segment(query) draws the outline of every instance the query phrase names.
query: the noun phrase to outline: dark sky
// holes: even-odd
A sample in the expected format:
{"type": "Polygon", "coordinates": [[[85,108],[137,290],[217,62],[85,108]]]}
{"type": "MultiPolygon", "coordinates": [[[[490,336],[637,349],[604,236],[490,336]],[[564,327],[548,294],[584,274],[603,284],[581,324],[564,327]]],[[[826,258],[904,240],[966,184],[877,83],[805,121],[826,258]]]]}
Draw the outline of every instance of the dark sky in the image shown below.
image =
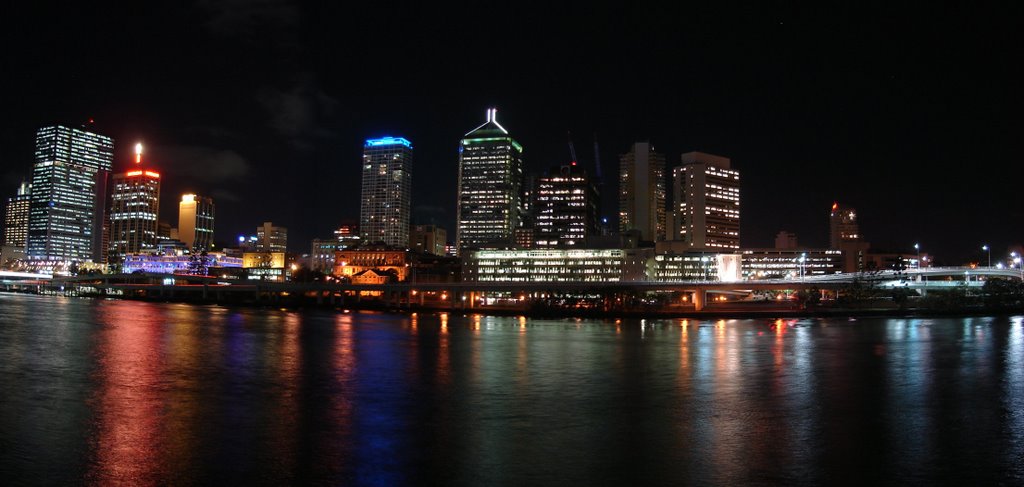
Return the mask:
{"type": "Polygon", "coordinates": [[[160,218],[176,224],[178,197],[186,190],[212,195],[217,202],[217,238],[226,242],[268,220],[288,227],[290,248],[307,252],[310,238],[327,235],[344,219],[358,218],[361,140],[382,135],[404,136],[414,142],[413,215],[418,222],[436,222],[453,232],[458,139],[483,121],[486,107],[499,107],[499,119],[524,146],[527,167],[537,171],[568,161],[567,132],[572,132],[582,164],[593,165],[593,134],[599,137],[603,167],[614,183],[618,156],[635,140],[649,140],[676,165],[682,152],[698,150],[729,156],[742,175],[742,245],[770,246],[777,230],[795,231],[804,245],[826,245],[828,209],[834,199],[859,209],[863,233],[875,247],[908,249],[916,241],[941,260],[981,259],[980,244],[991,243],[998,252],[1024,240],[1024,184],[1022,103],[1024,47],[1022,4],[952,10],[867,8],[862,6],[798,8],[788,3],[663,8],[627,1],[616,7],[537,5],[518,7],[518,2],[475,2],[447,8],[428,1],[412,7],[378,7],[385,2],[318,2],[308,5],[276,0],[232,1],[107,5],[85,2],[8,7],[3,16],[0,166],[4,193],[14,194],[17,182],[30,171],[34,130],[47,122],[78,123],[93,117],[98,131],[115,137],[118,168],[127,165],[133,143],[140,139],[165,177],[160,218]]]}

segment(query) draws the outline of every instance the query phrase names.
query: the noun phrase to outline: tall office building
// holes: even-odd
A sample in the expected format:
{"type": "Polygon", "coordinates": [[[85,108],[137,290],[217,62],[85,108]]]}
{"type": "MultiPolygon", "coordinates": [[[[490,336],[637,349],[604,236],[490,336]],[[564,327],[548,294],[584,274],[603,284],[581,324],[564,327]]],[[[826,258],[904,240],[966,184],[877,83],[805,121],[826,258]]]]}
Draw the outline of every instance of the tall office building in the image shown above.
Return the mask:
{"type": "Polygon", "coordinates": [[[638,230],[643,240],[657,241],[664,240],[666,235],[665,201],[666,197],[665,172],[666,159],[663,155],[656,152],[649,142],[638,142],[633,144],[630,151],[620,156],[619,219],[620,232],[638,230]]]}
{"type": "Polygon", "coordinates": [[[40,128],[37,132],[31,187],[27,244],[29,258],[59,261],[100,261],[102,232],[106,188],[113,159],[113,139],[82,128],[55,125],[40,128]]]}
{"type": "Polygon", "coordinates": [[[287,228],[283,227],[274,226],[272,222],[264,222],[256,231],[256,239],[254,247],[254,251],[265,252],[287,252],[287,228]]]}
{"type": "Polygon", "coordinates": [[[23,181],[19,187],[15,196],[9,198],[5,209],[4,222],[3,246],[17,248],[24,252],[27,247],[28,226],[30,209],[30,185],[23,181]]]}
{"type": "Polygon", "coordinates": [[[852,242],[861,240],[857,218],[856,210],[852,207],[835,202],[832,206],[830,214],[830,248],[839,249],[843,242],[852,242]]]}
{"type": "Polygon", "coordinates": [[[514,232],[520,224],[523,212],[522,189],[524,175],[522,157],[523,147],[510,136],[508,131],[496,121],[496,108],[487,109],[486,122],[466,134],[460,143],[457,200],[457,217],[456,240],[460,253],[463,249],[502,248],[513,245],[514,232]]]}
{"type": "Polygon", "coordinates": [[[215,208],[212,198],[199,196],[192,194],[184,194],[179,205],[179,213],[177,239],[183,242],[190,249],[209,251],[213,243],[215,208]]]}
{"type": "Polygon", "coordinates": [[[144,248],[152,248],[156,246],[158,235],[158,224],[160,185],[160,173],[144,167],[142,160],[142,144],[136,144],[134,162],[127,171],[115,174],[112,178],[111,206],[109,214],[110,230],[107,263],[116,267],[121,265],[126,254],[139,252],[144,248]]]}
{"type": "Polygon", "coordinates": [[[413,148],[411,142],[401,137],[384,137],[377,139],[367,139],[364,144],[360,216],[360,226],[362,241],[372,243],[383,243],[387,245],[404,248],[408,245],[411,203],[411,172],[413,160],[413,148]]]}
{"type": "Polygon", "coordinates": [[[534,232],[534,248],[569,247],[582,245],[585,237],[598,234],[598,194],[595,186],[586,171],[574,163],[554,168],[546,175],[536,179],[533,203],[534,232]]]}
{"type": "Polygon", "coordinates": [[[713,251],[734,251],[740,248],[740,176],[738,171],[731,169],[729,158],[698,152],[691,152],[681,155],[682,165],[673,169],[673,202],[674,220],[678,226],[678,233],[673,236],[673,240],[681,240],[694,249],[713,251]]]}

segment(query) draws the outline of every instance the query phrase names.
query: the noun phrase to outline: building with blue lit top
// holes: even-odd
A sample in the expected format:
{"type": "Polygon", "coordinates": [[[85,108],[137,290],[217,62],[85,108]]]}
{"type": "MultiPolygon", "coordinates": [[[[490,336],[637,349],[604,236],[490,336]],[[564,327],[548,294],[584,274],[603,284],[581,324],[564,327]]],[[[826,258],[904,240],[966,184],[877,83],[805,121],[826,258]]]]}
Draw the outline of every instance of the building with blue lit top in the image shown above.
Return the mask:
{"type": "Polygon", "coordinates": [[[413,160],[413,148],[411,142],[401,137],[383,137],[365,140],[362,167],[362,176],[360,218],[360,237],[363,242],[374,243],[381,243],[391,246],[404,248],[408,247],[411,203],[411,172],[413,160]]]}

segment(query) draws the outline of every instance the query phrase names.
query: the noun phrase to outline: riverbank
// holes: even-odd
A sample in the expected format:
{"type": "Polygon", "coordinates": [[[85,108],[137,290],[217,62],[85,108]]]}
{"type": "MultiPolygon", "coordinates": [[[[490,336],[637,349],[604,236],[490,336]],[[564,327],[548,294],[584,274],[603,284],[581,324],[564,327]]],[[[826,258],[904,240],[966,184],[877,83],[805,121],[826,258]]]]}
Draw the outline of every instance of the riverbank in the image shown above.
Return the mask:
{"type": "Polygon", "coordinates": [[[1006,316],[1024,314],[1024,306],[1010,307],[971,306],[958,308],[896,307],[865,306],[843,307],[820,305],[801,308],[794,306],[775,306],[771,304],[748,303],[744,306],[726,306],[710,305],[701,311],[676,307],[648,307],[633,309],[613,309],[609,310],[547,306],[532,306],[517,308],[490,306],[467,307],[406,304],[398,306],[388,305],[383,301],[367,299],[340,303],[303,296],[279,296],[272,300],[198,298],[193,295],[165,295],[157,297],[145,295],[120,295],[85,293],[66,294],[0,290],[6,294],[60,295],[90,299],[116,299],[121,300],[271,309],[358,311],[373,311],[400,314],[425,313],[451,313],[463,315],[525,316],[535,318],[562,319],[569,318],[592,319],[774,319],[784,318],[939,317],[1006,316]]]}

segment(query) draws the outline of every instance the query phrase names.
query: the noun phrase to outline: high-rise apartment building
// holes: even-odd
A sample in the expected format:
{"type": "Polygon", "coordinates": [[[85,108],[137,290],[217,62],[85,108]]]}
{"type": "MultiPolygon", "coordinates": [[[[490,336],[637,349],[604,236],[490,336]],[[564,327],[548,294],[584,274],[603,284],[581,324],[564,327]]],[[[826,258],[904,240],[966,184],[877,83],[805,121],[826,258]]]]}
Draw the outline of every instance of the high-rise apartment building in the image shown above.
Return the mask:
{"type": "Polygon", "coordinates": [[[459,167],[457,197],[457,217],[456,240],[460,253],[463,249],[504,248],[513,245],[514,231],[520,224],[523,211],[522,191],[523,177],[522,147],[496,119],[496,108],[487,109],[486,122],[466,134],[459,144],[459,167]]]}
{"type": "Polygon", "coordinates": [[[256,234],[256,240],[253,249],[258,252],[287,252],[287,228],[283,227],[274,226],[272,222],[264,222],[261,226],[257,227],[256,234]]]}
{"type": "Polygon", "coordinates": [[[161,179],[159,173],[143,166],[142,158],[142,144],[136,144],[134,162],[128,171],[114,174],[112,181],[111,203],[109,215],[110,229],[107,263],[116,267],[121,265],[126,254],[139,252],[144,248],[151,248],[156,246],[158,235],[158,217],[161,179]]]}
{"type": "Polygon", "coordinates": [[[386,137],[366,140],[364,145],[360,213],[360,226],[362,241],[372,243],[383,243],[387,245],[404,248],[408,245],[411,202],[411,172],[413,160],[413,148],[411,142],[401,137],[386,137]]]}
{"type": "Polygon", "coordinates": [[[19,187],[15,196],[8,199],[5,210],[4,221],[3,246],[17,248],[24,252],[27,246],[28,226],[30,210],[30,185],[23,181],[19,187]]]}
{"type": "Polygon", "coordinates": [[[620,155],[619,222],[620,231],[625,232],[634,230],[639,231],[643,240],[657,241],[664,240],[666,235],[665,201],[666,197],[665,172],[666,161],[665,156],[656,152],[649,142],[638,142],[633,144],[629,152],[620,155]]]}
{"type": "Polygon", "coordinates": [[[102,254],[101,245],[106,187],[113,160],[113,139],[82,128],[55,125],[40,128],[37,132],[31,186],[27,244],[29,258],[59,261],[99,261],[102,254]]]}
{"type": "Polygon", "coordinates": [[[673,213],[678,229],[672,240],[681,240],[693,249],[711,251],[734,251],[740,248],[740,173],[732,169],[729,158],[698,152],[691,152],[681,155],[682,165],[673,169],[673,213]]]}
{"type": "Polygon", "coordinates": [[[177,239],[184,243],[188,249],[209,251],[213,243],[215,208],[212,198],[199,196],[192,194],[184,194],[179,205],[179,215],[177,231],[177,239]]]}
{"type": "Polygon", "coordinates": [[[532,206],[535,233],[534,248],[569,247],[582,245],[585,237],[598,234],[598,192],[587,172],[574,163],[554,168],[546,175],[536,179],[532,206]]]}

